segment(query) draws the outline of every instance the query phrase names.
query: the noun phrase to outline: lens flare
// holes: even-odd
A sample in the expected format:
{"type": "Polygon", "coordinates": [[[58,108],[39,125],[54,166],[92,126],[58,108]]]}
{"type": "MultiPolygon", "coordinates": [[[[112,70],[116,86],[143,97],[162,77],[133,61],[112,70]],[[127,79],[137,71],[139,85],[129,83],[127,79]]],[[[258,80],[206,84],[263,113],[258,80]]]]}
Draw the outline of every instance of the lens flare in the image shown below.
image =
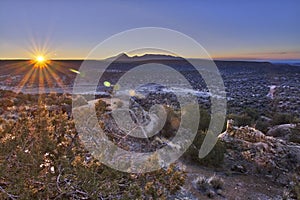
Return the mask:
{"type": "Polygon", "coordinates": [[[105,87],[110,87],[111,85],[111,83],[107,81],[103,81],[105,82],[103,83],[105,87]]]}

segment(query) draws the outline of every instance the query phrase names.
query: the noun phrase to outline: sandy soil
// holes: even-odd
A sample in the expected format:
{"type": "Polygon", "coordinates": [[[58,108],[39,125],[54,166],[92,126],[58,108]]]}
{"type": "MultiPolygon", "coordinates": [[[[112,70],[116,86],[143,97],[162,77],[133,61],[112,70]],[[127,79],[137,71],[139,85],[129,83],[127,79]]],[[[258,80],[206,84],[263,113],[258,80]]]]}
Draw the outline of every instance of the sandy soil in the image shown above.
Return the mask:
{"type": "Polygon", "coordinates": [[[186,168],[187,176],[187,180],[184,188],[193,194],[196,198],[201,199],[210,199],[200,192],[193,186],[192,182],[197,176],[202,175],[209,177],[216,175],[222,178],[225,183],[223,191],[223,196],[218,195],[213,198],[222,200],[226,199],[233,200],[244,200],[246,199],[251,200],[255,200],[282,199],[283,188],[270,180],[267,177],[255,175],[235,174],[230,174],[225,172],[221,169],[214,168],[208,168],[200,166],[189,164],[185,164],[186,168]]]}

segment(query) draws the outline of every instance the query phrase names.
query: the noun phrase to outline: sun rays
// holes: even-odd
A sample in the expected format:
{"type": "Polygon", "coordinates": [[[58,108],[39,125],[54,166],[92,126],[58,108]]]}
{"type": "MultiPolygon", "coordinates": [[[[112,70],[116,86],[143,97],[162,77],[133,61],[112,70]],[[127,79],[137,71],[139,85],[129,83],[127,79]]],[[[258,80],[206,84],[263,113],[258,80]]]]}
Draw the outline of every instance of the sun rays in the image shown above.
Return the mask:
{"type": "Polygon", "coordinates": [[[16,92],[16,94],[21,93],[33,93],[37,94],[50,93],[70,93],[71,89],[72,79],[74,79],[78,68],[81,62],[66,61],[54,60],[51,58],[55,55],[54,51],[51,51],[47,42],[43,44],[37,44],[33,39],[29,45],[24,48],[27,54],[30,59],[6,61],[2,66],[1,72],[2,74],[3,88],[16,92]]]}
{"type": "Polygon", "coordinates": [[[14,90],[16,93],[23,92],[39,93],[40,94],[45,93],[52,92],[56,93],[58,90],[64,92],[66,91],[66,83],[62,79],[62,77],[67,76],[68,71],[65,66],[61,65],[59,61],[53,61],[49,58],[49,54],[45,51],[39,51],[35,50],[31,55],[32,59],[29,61],[20,61],[20,63],[13,65],[16,65],[14,72],[10,74],[17,76],[22,76],[16,85],[14,90]]]}
{"type": "Polygon", "coordinates": [[[20,80],[15,88],[15,92],[19,93],[20,92],[32,92],[41,94],[44,93],[52,92],[56,93],[59,90],[63,92],[67,90],[66,84],[61,77],[67,76],[67,70],[61,69],[64,67],[59,65],[59,62],[53,61],[40,61],[34,60],[30,62],[23,62],[23,65],[26,65],[27,69],[26,71],[23,70],[21,71],[16,70],[15,74],[22,73],[23,77],[20,80]]]}

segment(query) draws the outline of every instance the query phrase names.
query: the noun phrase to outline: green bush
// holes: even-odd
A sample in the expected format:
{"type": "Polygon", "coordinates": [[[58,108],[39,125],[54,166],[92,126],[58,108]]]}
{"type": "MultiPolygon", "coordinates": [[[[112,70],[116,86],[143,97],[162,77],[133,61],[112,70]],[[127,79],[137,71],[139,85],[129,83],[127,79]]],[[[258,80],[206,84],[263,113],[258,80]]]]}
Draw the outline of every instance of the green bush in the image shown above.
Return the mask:
{"type": "Polygon", "coordinates": [[[206,131],[208,129],[210,121],[210,114],[206,109],[202,108],[200,108],[200,117],[198,130],[206,131]]]}
{"type": "Polygon", "coordinates": [[[237,114],[230,114],[226,117],[229,119],[233,119],[236,126],[252,126],[257,123],[255,122],[258,120],[259,120],[260,115],[259,114],[255,109],[249,108],[245,108],[241,113],[237,114]]]}
{"type": "Polygon", "coordinates": [[[260,119],[259,118],[256,122],[256,124],[255,128],[263,132],[263,133],[267,133],[268,130],[271,126],[270,122],[264,121],[260,119]]]}
{"type": "Polygon", "coordinates": [[[200,130],[205,131],[208,129],[210,122],[211,117],[210,116],[209,110],[206,109],[201,107],[201,106],[198,107],[199,111],[199,120],[196,118],[195,113],[197,106],[193,104],[188,104],[190,105],[186,105],[182,108],[183,114],[184,112],[185,118],[185,119],[189,120],[184,122],[184,123],[186,127],[184,128],[191,128],[192,126],[192,130],[195,126],[196,125],[198,125],[197,129],[200,130]],[[197,123],[199,124],[194,124],[197,123]]]}
{"type": "Polygon", "coordinates": [[[251,117],[244,113],[245,114],[230,114],[228,115],[228,119],[232,119],[234,120],[234,124],[237,126],[245,126],[254,124],[254,121],[251,117]]]}
{"type": "Polygon", "coordinates": [[[292,142],[300,144],[300,124],[297,124],[295,128],[291,129],[292,133],[289,139],[290,142],[292,142]]]}
{"type": "Polygon", "coordinates": [[[251,108],[247,108],[243,111],[243,115],[244,114],[248,116],[254,121],[258,120],[259,116],[260,116],[258,112],[259,111],[254,110],[256,109],[251,108]]]}
{"type": "Polygon", "coordinates": [[[272,119],[272,125],[276,125],[285,124],[293,123],[295,119],[294,115],[287,113],[274,113],[272,119]]]}
{"type": "Polygon", "coordinates": [[[225,145],[222,141],[218,140],[216,144],[212,150],[207,156],[203,158],[199,158],[199,151],[206,135],[206,133],[202,131],[198,131],[198,132],[192,144],[184,154],[183,157],[185,159],[201,165],[208,166],[218,167],[223,163],[224,159],[224,155],[226,151],[225,145]]]}

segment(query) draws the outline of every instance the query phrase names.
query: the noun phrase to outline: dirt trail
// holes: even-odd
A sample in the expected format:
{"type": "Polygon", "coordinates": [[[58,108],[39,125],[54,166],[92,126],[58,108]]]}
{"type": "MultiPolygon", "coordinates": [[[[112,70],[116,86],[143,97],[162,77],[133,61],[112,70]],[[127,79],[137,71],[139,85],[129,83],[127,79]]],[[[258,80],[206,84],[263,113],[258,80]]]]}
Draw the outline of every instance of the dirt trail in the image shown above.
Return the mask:
{"type": "Polygon", "coordinates": [[[213,168],[208,168],[191,164],[185,164],[186,168],[187,176],[188,176],[184,188],[191,193],[198,199],[210,199],[200,192],[194,187],[192,183],[195,178],[201,175],[203,176],[210,177],[216,175],[222,178],[225,183],[223,191],[225,196],[216,195],[213,199],[218,199],[222,200],[226,199],[233,200],[246,200],[244,199],[255,200],[259,199],[261,200],[278,199],[282,199],[283,187],[273,182],[268,178],[263,176],[253,175],[237,174],[233,174],[227,173],[221,169],[213,168]]]}

